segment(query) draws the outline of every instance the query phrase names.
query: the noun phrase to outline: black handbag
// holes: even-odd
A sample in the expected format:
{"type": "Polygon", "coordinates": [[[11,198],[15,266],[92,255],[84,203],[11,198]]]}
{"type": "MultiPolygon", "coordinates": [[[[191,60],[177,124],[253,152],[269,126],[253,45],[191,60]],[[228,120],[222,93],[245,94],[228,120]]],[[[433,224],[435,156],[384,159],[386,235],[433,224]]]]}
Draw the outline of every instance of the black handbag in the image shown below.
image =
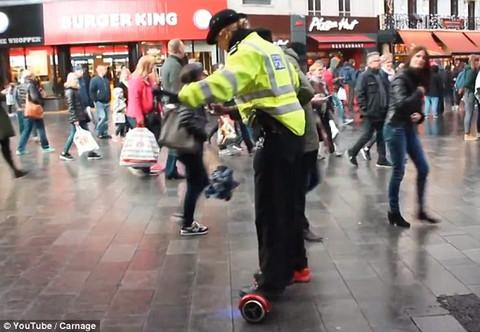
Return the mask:
{"type": "Polygon", "coordinates": [[[166,113],[160,133],[159,144],[166,147],[177,150],[184,153],[191,153],[195,152],[197,145],[195,137],[189,132],[187,128],[182,125],[182,119],[180,115],[183,107],[172,107],[166,106],[165,109],[166,113]]]}

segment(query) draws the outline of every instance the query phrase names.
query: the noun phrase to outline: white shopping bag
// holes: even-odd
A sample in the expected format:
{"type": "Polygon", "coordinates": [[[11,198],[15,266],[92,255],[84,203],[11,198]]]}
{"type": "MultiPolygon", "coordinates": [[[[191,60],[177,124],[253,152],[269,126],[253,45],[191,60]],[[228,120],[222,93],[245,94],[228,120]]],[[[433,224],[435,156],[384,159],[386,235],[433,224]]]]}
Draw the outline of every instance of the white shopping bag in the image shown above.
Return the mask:
{"type": "Polygon", "coordinates": [[[329,124],[331,129],[332,136],[332,140],[333,138],[334,140],[339,133],[339,131],[334,121],[333,120],[329,120],[329,124]]]}
{"type": "Polygon", "coordinates": [[[84,129],[79,126],[76,126],[76,132],[74,136],[74,142],[77,148],[79,156],[86,152],[89,152],[100,149],[97,143],[92,135],[89,131],[84,129]]]}
{"type": "Polygon", "coordinates": [[[122,124],[126,123],[126,117],[124,113],[120,112],[116,112],[115,115],[115,120],[114,118],[115,122],[113,123],[118,124],[122,124]]]}
{"type": "Polygon", "coordinates": [[[337,93],[337,97],[342,101],[346,101],[347,100],[347,96],[346,91],[343,87],[340,87],[337,93]]]}
{"type": "Polygon", "coordinates": [[[154,135],[147,128],[135,128],[127,133],[121,153],[120,158],[120,166],[137,167],[149,167],[157,163],[159,152],[159,147],[154,135]]]}

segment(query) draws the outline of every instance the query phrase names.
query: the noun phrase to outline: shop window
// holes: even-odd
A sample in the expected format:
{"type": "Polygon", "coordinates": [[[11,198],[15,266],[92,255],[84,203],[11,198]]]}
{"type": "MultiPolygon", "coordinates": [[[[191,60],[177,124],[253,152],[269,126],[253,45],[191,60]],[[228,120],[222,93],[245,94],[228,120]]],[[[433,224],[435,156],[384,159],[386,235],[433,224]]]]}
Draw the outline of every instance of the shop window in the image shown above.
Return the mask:
{"type": "Polygon", "coordinates": [[[244,5],[247,4],[247,5],[250,4],[258,4],[269,5],[271,4],[271,0],[242,0],[244,5]]]}
{"type": "Polygon", "coordinates": [[[451,0],[451,14],[452,16],[456,16],[457,18],[458,14],[458,0],[451,0]]]}
{"type": "Polygon", "coordinates": [[[128,67],[128,45],[116,45],[96,45],[74,46],[70,48],[72,66],[79,65],[87,65],[90,73],[94,74],[97,66],[101,64],[110,67],[112,78],[118,78],[121,68],[124,66],[128,67]]]}
{"type": "Polygon", "coordinates": [[[309,15],[321,15],[321,0],[309,0],[308,3],[308,9],[309,15]]]}
{"type": "Polygon", "coordinates": [[[54,82],[58,76],[56,63],[59,62],[52,47],[42,46],[37,47],[19,48],[10,48],[10,62],[11,76],[13,81],[19,81],[22,72],[26,69],[30,70],[40,81],[40,84],[48,97],[55,96],[56,91],[54,82]]]}
{"type": "Polygon", "coordinates": [[[346,17],[350,16],[350,0],[339,0],[339,16],[346,16],[346,17]]]}

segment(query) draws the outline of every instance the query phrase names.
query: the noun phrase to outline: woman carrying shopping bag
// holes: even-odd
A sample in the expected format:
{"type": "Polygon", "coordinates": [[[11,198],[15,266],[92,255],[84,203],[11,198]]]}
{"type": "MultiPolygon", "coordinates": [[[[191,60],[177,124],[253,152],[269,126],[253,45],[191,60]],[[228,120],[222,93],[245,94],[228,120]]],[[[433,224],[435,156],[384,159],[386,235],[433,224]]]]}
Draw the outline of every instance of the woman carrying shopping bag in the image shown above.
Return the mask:
{"type": "MultiPolygon", "coordinates": [[[[157,141],[160,135],[161,123],[160,111],[155,106],[153,93],[154,81],[152,78],[152,72],[154,67],[155,59],[153,56],[145,55],[139,59],[136,69],[132,74],[128,84],[128,102],[126,115],[128,124],[131,128],[144,127],[148,129],[154,134],[157,141]]],[[[142,175],[159,175],[158,167],[154,166],[141,168],[142,175]]],[[[139,172],[132,171],[136,174],[139,172]]]]}
{"type": "MultiPolygon", "coordinates": [[[[88,123],[90,120],[86,110],[82,105],[79,90],[79,75],[73,72],[68,74],[66,83],[65,84],[65,94],[67,102],[69,114],[70,132],[64,147],[63,151],[60,155],[60,159],[66,161],[70,161],[74,159],[69,151],[74,141],[74,138],[78,127],[88,131],[88,123]]],[[[87,157],[88,160],[97,160],[102,158],[100,155],[93,151],[89,151],[87,157]]]]}

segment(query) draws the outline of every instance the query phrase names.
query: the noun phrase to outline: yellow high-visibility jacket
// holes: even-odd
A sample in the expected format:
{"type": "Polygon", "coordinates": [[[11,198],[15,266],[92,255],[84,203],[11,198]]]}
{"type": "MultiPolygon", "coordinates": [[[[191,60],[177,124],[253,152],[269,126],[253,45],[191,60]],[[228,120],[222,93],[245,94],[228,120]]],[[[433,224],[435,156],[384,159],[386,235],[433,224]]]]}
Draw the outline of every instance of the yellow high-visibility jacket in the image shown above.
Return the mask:
{"type": "Polygon", "coordinates": [[[178,94],[181,102],[192,107],[197,107],[204,104],[217,101],[224,102],[231,100],[235,97],[241,115],[244,120],[248,119],[254,110],[259,110],[265,112],[281,123],[297,136],[303,136],[305,129],[305,114],[298,100],[296,91],[299,87],[299,76],[293,67],[286,58],[282,50],[277,46],[261,38],[257,33],[253,32],[240,42],[231,50],[224,68],[215,72],[204,80],[185,85],[178,94]]]}

